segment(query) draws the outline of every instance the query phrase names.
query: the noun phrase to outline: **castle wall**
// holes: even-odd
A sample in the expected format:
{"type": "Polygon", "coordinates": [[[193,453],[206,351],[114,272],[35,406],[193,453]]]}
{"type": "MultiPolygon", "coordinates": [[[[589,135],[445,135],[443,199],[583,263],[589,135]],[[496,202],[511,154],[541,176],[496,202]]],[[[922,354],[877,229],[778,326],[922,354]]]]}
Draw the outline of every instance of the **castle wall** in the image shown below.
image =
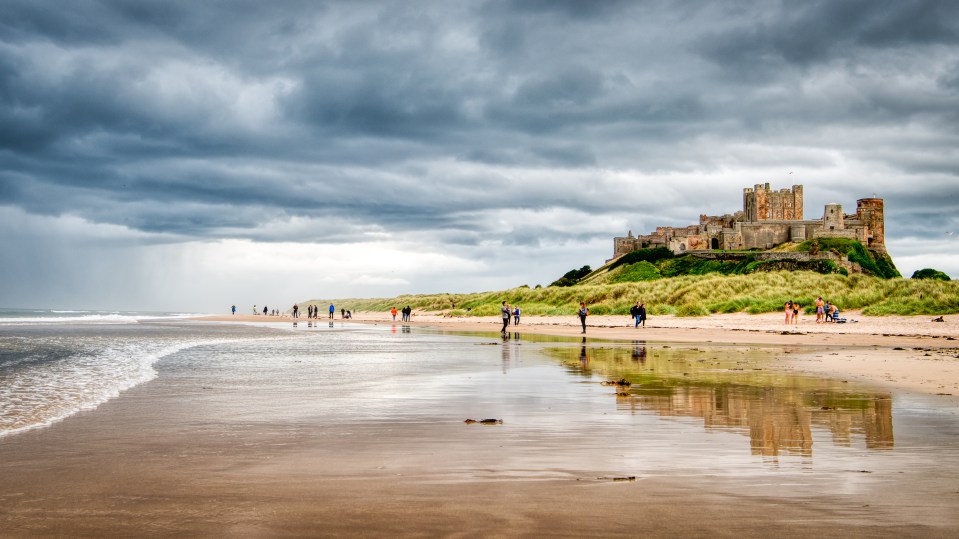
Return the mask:
{"type": "MultiPolygon", "coordinates": [[[[831,261],[840,267],[844,268],[851,273],[862,273],[862,269],[860,265],[854,262],[848,261],[845,256],[829,251],[822,251],[814,255],[808,252],[764,252],[750,253],[749,256],[758,261],[787,260],[801,262],[808,262],[816,260],[826,260],[831,261]]],[[[726,253],[715,251],[701,251],[689,253],[700,258],[716,260],[741,260],[744,255],[737,253],[726,253]]]]}
{"type": "Polygon", "coordinates": [[[743,242],[744,249],[768,249],[779,244],[790,241],[792,224],[788,222],[757,222],[753,223],[742,223],[740,230],[743,242]]]}

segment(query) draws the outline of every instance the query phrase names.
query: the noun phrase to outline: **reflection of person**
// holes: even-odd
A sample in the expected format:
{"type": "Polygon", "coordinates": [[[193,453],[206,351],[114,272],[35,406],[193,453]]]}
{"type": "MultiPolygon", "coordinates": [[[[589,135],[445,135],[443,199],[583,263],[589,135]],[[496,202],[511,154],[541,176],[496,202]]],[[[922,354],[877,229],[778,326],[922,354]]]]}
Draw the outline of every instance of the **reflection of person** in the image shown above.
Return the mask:
{"type": "Polygon", "coordinates": [[[585,367],[589,364],[589,358],[587,354],[586,339],[587,338],[583,337],[581,348],[580,359],[581,364],[585,367]]]}
{"type": "Polygon", "coordinates": [[[580,319],[582,327],[582,333],[586,334],[586,319],[589,313],[589,309],[586,306],[584,302],[581,302],[579,312],[578,310],[578,315],[580,319]]]}
{"type": "Polygon", "coordinates": [[[510,306],[504,301],[502,302],[501,313],[503,322],[503,326],[500,332],[505,334],[507,326],[509,325],[511,313],[510,306]]]}
{"type": "Polygon", "coordinates": [[[647,350],[645,341],[635,341],[632,355],[632,359],[644,365],[647,357],[647,350]]]}

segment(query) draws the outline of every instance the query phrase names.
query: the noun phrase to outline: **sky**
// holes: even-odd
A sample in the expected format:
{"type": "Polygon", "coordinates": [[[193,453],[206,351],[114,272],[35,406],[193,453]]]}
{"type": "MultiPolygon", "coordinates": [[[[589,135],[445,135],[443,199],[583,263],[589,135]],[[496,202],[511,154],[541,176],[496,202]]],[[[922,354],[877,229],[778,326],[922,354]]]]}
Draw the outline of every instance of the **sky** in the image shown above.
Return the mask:
{"type": "Polygon", "coordinates": [[[550,283],[572,268],[601,266],[612,254],[614,236],[698,223],[699,214],[729,214],[742,208],[742,188],[768,182],[776,189],[804,184],[806,218],[819,218],[825,203],[838,202],[851,214],[857,199],[876,196],[885,199],[887,248],[903,275],[929,266],[959,276],[959,2],[902,0],[742,1],[737,2],[520,0],[510,1],[320,1],[0,0],[0,307],[226,312],[230,305],[288,308],[301,300],[483,291],[550,283]]]}

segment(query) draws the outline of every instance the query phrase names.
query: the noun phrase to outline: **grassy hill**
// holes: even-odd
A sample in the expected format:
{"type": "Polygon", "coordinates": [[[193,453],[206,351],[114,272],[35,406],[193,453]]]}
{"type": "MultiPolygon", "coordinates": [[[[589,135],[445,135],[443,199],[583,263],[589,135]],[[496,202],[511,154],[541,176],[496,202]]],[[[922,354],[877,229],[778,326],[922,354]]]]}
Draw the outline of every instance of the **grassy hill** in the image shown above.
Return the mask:
{"type": "MultiPolygon", "coordinates": [[[[692,255],[676,256],[666,248],[638,250],[614,260],[593,272],[586,266],[568,273],[548,287],[522,287],[501,291],[466,294],[407,295],[393,298],[335,300],[337,306],[353,310],[384,311],[409,305],[415,309],[458,316],[499,316],[501,301],[520,305],[525,315],[574,315],[581,301],[587,302],[593,314],[628,314],[629,308],[638,301],[645,303],[650,314],[673,314],[681,316],[700,316],[712,313],[748,312],[753,314],[780,311],[786,301],[798,302],[806,312],[814,312],[814,303],[818,295],[845,310],[861,308],[866,315],[935,315],[959,313],[959,282],[934,279],[903,279],[887,254],[868,250],[853,239],[822,239],[779,245],[775,252],[815,252],[831,251],[861,266],[866,273],[849,275],[847,270],[828,260],[756,260],[756,252],[721,252],[716,259],[706,259],[692,255]]],[[[309,302],[325,307],[330,300],[314,300],[309,302]]]]}
{"type": "MultiPolygon", "coordinates": [[[[817,295],[836,303],[842,310],[861,309],[867,315],[914,314],[934,315],[959,313],[959,282],[924,279],[885,278],[863,275],[822,274],[810,271],[774,271],[735,275],[713,273],[627,282],[592,282],[593,274],[574,286],[522,287],[501,291],[466,294],[440,294],[412,295],[375,299],[340,299],[335,301],[337,308],[384,311],[409,305],[415,309],[460,316],[498,316],[501,302],[519,303],[525,315],[573,315],[580,301],[586,301],[593,314],[628,314],[629,307],[638,301],[644,302],[651,314],[674,314],[682,316],[699,316],[714,313],[740,312],[759,313],[779,311],[789,299],[798,302],[810,313],[817,295]]],[[[649,269],[645,265],[627,271],[639,273],[649,269]]],[[[312,301],[322,306],[330,304],[328,299],[312,301]]],[[[601,275],[602,268],[593,275],[601,275]]]]}
{"type": "MultiPolygon", "coordinates": [[[[577,280],[564,279],[553,284],[567,285],[578,284],[608,284],[626,282],[651,281],[663,278],[706,274],[739,275],[777,271],[810,271],[818,273],[847,275],[848,271],[831,260],[758,260],[756,251],[727,251],[715,253],[716,259],[706,258],[692,254],[677,256],[664,247],[634,251],[616,259],[593,272],[577,280]]],[[[867,249],[857,241],[845,239],[827,239],[823,238],[799,243],[785,243],[772,250],[779,253],[798,252],[816,253],[829,251],[859,265],[866,274],[888,279],[902,277],[888,255],[867,249]]]]}

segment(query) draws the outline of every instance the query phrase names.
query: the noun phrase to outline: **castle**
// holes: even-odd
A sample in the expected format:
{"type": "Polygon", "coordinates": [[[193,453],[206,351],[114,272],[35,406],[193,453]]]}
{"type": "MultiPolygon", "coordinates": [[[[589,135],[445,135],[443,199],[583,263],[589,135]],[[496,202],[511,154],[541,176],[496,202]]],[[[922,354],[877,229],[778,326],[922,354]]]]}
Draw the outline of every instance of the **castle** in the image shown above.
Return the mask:
{"type": "Polygon", "coordinates": [[[803,220],[803,185],[794,185],[791,189],[771,190],[770,183],[743,189],[743,209],[731,215],[714,216],[700,215],[699,224],[685,227],[657,227],[653,233],[634,237],[631,230],[626,237],[614,237],[614,259],[637,249],[667,247],[674,253],[681,254],[693,251],[770,249],[779,244],[819,238],[844,238],[857,240],[869,249],[885,253],[884,234],[884,203],[882,198],[866,198],[857,200],[856,214],[844,214],[840,204],[826,204],[822,219],[803,220]]]}

